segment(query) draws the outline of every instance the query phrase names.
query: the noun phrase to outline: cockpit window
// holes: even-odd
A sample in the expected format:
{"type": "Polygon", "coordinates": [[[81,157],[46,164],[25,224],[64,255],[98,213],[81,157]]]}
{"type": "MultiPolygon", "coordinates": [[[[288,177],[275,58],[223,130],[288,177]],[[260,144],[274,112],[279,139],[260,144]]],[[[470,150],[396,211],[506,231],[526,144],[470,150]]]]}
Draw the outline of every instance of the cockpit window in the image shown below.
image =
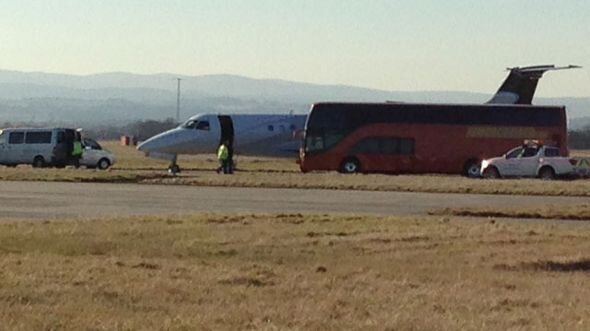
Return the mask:
{"type": "Polygon", "coordinates": [[[200,130],[206,130],[206,131],[210,130],[210,126],[209,121],[189,120],[183,126],[183,128],[193,129],[200,130]]]}
{"type": "Polygon", "coordinates": [[[207,130],[207,132],[210,128],[209,122],[207,121],[198,121],[195,127],[198,130],[207,130]]]}
{"type": "Polygon", "coordinates": [[[199,121],[192,120],[190,120],[186,122],[185,123],[184,125],[181,126],[184,128],[194,128],[194,125],[199,121]]]}

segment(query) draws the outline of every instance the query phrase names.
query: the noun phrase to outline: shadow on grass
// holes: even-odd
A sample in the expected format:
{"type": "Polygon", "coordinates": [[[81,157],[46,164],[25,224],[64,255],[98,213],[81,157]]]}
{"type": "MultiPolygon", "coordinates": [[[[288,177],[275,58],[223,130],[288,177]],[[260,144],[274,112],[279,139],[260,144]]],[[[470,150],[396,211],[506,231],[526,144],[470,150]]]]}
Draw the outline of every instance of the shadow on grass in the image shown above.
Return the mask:
{"type": "Polygon", "coordinates": [[[516,266],[512,265],[500,264],[494,266],[494,269],[500,270],[513,271],[535,271],[558,272],[590,272],[590,259],[584,259],[573,261],[541,261],[526,263],[522,263],[516,266]]]}

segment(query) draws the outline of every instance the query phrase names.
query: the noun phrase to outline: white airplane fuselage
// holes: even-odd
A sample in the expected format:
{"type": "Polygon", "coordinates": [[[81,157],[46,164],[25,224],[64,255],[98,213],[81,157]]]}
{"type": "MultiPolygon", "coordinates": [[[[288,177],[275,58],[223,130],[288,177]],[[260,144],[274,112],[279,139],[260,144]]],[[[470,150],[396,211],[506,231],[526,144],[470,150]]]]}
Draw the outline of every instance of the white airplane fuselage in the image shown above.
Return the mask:
{"type": "Polygon", "coordinates": [[[151,157],[175,161],[177,155],[192,154],[215,153],[220,143],[226,141],[232,145],[234,154],[262,156],[296,156],[300,145],[300,140],[295,133],[304,129],[306,115],[280,115],[248,114],[228,115],[208,114],[204,113],[193,116],[184,123],[178,127],[159,134],[148,139],[136,148],[151,157]]]}

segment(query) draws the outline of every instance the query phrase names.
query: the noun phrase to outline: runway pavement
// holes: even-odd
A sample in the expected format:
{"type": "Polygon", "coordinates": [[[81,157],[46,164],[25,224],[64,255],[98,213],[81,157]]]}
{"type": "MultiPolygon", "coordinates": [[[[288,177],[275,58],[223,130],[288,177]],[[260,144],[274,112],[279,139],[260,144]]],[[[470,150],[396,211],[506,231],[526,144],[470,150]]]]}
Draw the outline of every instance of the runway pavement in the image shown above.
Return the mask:
{"type": "Polygon", "coordinates": [[[199,187],[160,185],[78,183],[43,182],[0,182],[0,219],[46,219],[69,218],[91,218],[115,216],[171,214],[182,214],[199,212],[306,213],[343,213],[393,215],[416,215],[425,214],[430,210],[448,207],[486,206],[523,206],[565,203],[585,203],[588,198],[491,195],[414,193],[287,189],[232,188],[218,187],[199,187]]]}

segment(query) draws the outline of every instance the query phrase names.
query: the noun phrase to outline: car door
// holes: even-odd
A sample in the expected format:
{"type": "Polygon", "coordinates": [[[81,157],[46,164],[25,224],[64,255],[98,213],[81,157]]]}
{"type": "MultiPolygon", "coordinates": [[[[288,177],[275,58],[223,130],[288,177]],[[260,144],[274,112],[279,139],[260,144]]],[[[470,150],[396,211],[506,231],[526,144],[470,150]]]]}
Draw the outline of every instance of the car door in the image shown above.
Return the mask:
{"type": "Polygon", "coordinates": [[[517,163],[516,172],[517,170],[516,176],[523,177],[535,177],[537,168],[539,161],[539,156],[538,156],[540,148],[536,147],[526,147],[521,155],[518,160],[518,165],[517,163]]]}
{"type": "Polygon", "coordinates": [[[500,160],[494,164],[497,168],[501,176],[517,176],[518,170],[518,157],[522,154],[524,149],[521,147],[513,149],[506,153],[504,160],[500,160]]]}

